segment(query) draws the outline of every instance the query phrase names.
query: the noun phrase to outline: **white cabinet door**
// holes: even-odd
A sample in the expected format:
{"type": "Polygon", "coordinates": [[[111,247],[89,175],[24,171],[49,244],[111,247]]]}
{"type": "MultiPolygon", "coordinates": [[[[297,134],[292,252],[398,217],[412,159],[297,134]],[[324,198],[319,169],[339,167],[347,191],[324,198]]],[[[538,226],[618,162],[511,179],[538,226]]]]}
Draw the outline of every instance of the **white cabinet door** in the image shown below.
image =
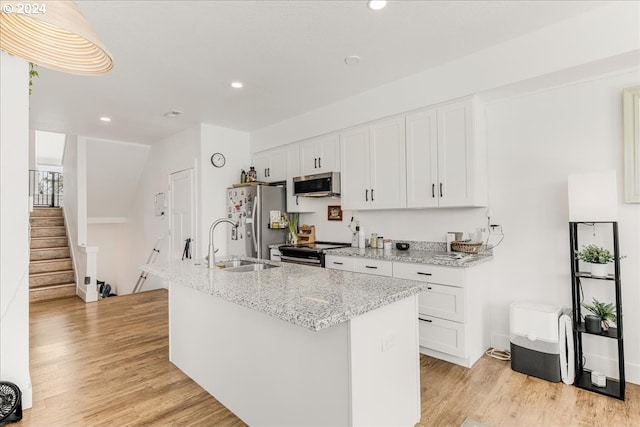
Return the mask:
{"type": "Polygon", "coordinates": [[[318,173],[318,167],[317,169],[318,161],[318,138],[311,138],[313,139],[306,140],[299,143],[300,155],[300,175],[310,175],[318,173]]]}
{"type": "Polygon", "coordinates": [[[437,108],[432,108],[408,115],[405,122],[406,128],[407,185],[407,207],[413,208],[418,207],[437,207],[439,202],[439,183],[438,179],[437,116],[437,108]]]}
{"type": "Polygon", "coordinates": [[[266,182],[267,180],[268,170],[270,163],[270,155],[266,152],[262,152],[253,156],[253,160],[252,163],[256,171],[256,180],[266,182]]]}
{"type": "Polygon", "coordinates": [[[309,210],[305,203],[309,201],[304,197],[294,196],[293,178],[301,175],[300,170],[300,144],[291,144],[287,149],[287,177],[286,181],[287,201],[287,212],[291,213],[308,212],[309,210]]]}
{"type": "Polygon", "coordinates": [[[370,208],[380,209],[399,208],[406,208],[405,129],[404,115],[375,123],[370,126],[370,192],[369,197],[371,202],[370,208]]]}
{"type": "Polygon", "coordinates": [[[338,133],[333,133],[301,142],[300,145],[301,175],[309,175],[327,172],[340,171],[340,138],[338,133]]]}
{"type": "Polygon", "coordinates": [[[341,155],[341,198],[343,210],[366,209],[370,207],[370,199],[369,194],[370,186],[369,169],[370,165],[369,156],[369,130],[368,126],[362,126],[345,131],[340,135],[341,155]]]}
{"type": "Polygon", "coordinates": [[[287,149],[277,148],[278,149],[269,150],[261,152],[253,156],[253,164],[256,170],[257,180],[265,182],[272,182],[285,181],[287,178],[287,170],[288,164],[287,149]]]}
{"type": "Polygon", "coordinates": [[[470,99],[438,108],[438,174],[439,178],[438,189],[440,197],[440,206],[467,206],[471,203],[473,194],[473,176],[474,172],[473,151],[473,144],[474,140],[473,127],[472,105],[470,99]]]}
{"type": "Polygon", "coordinates": [[[466,352],[465,325],[461,323],[445,320],[434,317],[420,315],[419,320],[419,344],[424,347],[459,357],[466,357],[466,352]]]}
{"type": "Polygon", "coordinates": [[[287,151],[286,149],[279,149],[271,152],[270,155],[270,161],[269,166],[267,170],[267,182],[272,182],[285,181],[287,178],[287,166],[288,162],[287,151]]]}
{"type": "Polygon", "coordinates": [[[407,207],[448,207],[487,206],[487,183],[486,142],[484,136],[482,110],[478,103],[472,98],[462,100],[423,110],[406,116],[407,181],[407,207]]]}
{"type": "Polygon", "coordinates": [[[318,150],[318,169],[321,173],[326,172],[341,171],[340,158],[340,140],[338,132],[332,134],[324,135],[318,138],[317,144],[318,150]]]}

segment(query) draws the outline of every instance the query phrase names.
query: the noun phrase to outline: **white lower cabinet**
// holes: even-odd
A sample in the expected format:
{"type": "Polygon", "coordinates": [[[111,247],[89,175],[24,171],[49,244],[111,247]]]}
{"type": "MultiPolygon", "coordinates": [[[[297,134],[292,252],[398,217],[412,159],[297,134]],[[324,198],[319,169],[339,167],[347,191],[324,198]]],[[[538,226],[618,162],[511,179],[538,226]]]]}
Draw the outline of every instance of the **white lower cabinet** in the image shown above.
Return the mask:
{"type": "Polygon", "coordinates": [[[457,357],[464,358],[466,354],[465,325],[462,323],[449,321],[434,317],[419,315],[419,343],[422,348],[430,349],[457,357]]]}
{"type": "Polygon", "coordinates": [[[270,260],[275,261],[281,261],[281,253],[279,249],[277,248],[271,248],[270,251],[270,260]]]}
{"type": "Polygon", "coordinates": [[[330,255],[325,255],[325,268],[340,270],[349,271],[354,271],[354,259],[356,258],[350,257],[346,257],[330,255]]]}
{"type": "Polygon", "coordinates": [[[369,274],[383,276],[391,277],[393,272],[393,262],[389,261],[366,258],[354,258],[354,271],[356,272],[369,274]]]}
{"type": "Polygon", "coordinates": [[[426,289],[420,292],[418,300],[419,324],[419,341],[421,353],[470,368],[484,353],[490,346],[490,319],[489,314],[490,262],[467,268],[449,267],[425,264],[397,262],[361,257],[327,255],[325,259],[326,268],[358,272],[425,282],[426,289]]]}
{"type": "Polygon", "coordinates": [[[490,323],[488,303],[489,299],[490,265],[487,263],[468,268],[460,268],[393,262],[393,277],[422,281],[426,283],[426,290],[419,293],[419,340],[422,353],[470,368],[490,345],[490,323]]]}

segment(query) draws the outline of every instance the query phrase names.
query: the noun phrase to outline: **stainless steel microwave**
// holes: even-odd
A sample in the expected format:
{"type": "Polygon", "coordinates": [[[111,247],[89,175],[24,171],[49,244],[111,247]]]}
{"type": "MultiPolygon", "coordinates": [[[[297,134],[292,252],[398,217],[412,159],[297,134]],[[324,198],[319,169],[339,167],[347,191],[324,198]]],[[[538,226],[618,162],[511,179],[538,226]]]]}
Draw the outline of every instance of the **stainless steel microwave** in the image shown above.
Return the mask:
{"type": "Polygon", "coordinates": [[[340,172],[328,172],[319,174],[302,176],[293,178],[293,192],[295,196],[316,197],[339,196],[341,191],[340,186],[340,172]]]}

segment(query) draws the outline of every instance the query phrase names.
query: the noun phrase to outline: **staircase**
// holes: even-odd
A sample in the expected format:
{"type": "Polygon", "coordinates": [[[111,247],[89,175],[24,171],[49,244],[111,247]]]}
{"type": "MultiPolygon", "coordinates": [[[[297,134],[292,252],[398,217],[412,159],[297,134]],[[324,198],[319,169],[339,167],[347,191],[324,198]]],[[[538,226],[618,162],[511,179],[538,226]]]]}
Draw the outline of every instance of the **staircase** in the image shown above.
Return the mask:
{"type": "Polygon", "coordinates": [[[76,296],[76,289],[75,278],[65,226],[61,208],[35,208],[30,215],[31,235],[29,276],[30,302],[72,297],[76,296]]]}

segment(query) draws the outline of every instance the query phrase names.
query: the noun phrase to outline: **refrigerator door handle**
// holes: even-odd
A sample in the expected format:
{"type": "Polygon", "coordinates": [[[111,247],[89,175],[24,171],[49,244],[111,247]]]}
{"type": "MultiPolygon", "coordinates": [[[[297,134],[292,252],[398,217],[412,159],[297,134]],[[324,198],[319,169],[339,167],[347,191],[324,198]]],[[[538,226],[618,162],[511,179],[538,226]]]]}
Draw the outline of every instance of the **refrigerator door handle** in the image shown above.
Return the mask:
{"type": "Polygon", "coordinates": [[[254,198],[252,209],[252,238],[257,257],[258,258],[260,258],[258,248],[257,238],[256,231],[256,225],[257,221],[256,219],[257,207],[258,199],[259,198],[255,197],[254,198]]]}

